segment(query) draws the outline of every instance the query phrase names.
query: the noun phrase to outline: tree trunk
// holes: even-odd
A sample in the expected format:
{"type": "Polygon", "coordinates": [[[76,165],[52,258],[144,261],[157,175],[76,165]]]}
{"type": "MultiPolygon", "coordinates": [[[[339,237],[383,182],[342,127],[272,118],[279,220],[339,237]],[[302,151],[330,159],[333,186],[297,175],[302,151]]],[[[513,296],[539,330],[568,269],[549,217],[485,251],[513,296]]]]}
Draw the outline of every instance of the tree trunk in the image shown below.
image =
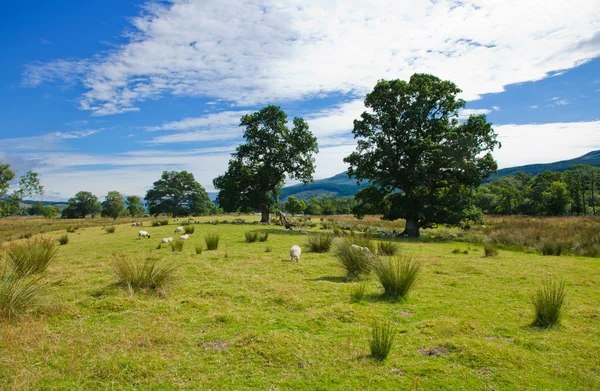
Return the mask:
{"type": "Polygon", "coordinates": [[[419,237],[420,235],[418,218],[407,218],[406,221],[406,226],[404,232],[401,234],[411,237],[419,237]]]}
{"type": "Polygon", "coordinates": [[[268,206],[263,206],[261,212],[261,221],[259,222],[263,223],[270,224],[270,215],[268,206]]]}

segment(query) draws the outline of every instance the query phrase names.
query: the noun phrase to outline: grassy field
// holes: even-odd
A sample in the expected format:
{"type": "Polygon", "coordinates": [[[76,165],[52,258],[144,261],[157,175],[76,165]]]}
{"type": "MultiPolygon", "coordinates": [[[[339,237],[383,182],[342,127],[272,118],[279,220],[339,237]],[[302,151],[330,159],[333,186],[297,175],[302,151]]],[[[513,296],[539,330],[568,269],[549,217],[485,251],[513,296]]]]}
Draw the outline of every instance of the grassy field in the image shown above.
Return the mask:
{"type": "MultiPolygon", "coordinates": [[[[349,294],[358,283],[349,283],[332,252],[323,254],[308,252],[306,236],[277,227],[224,224],[198,224],[179,254],[166,245],[156,249],[162,237],[176,236],[173,223],[164,227],[143,226],[152,239],[137,240],[138,227],[119,224],[111,235],[100,227],[84,227],[69,235],[69,244],[59,247],[58,257],[45,274],[44,300],[21,320],[0,323],[0,390],[124,389],[149,390],[298,390],[395,390],[399,389],[600,390],[600,264],[597,258],[567,256],[555,257],[500,250],[498,257],[484,257],[482,247],[472,243],[400,241],[401,251],[419,261],[423,269],[407,300],[392,303],[381,298],[382,289],[372,276],[367,280],[364,300],[352,304],[349,294]],[[114,255],[146,259],[179,266],[165,297],[150,293],[133,292],[115,285],[114,255]],[[563,279],[567,292],[567,311],[560,327],[543,330],[531,326],[534,316],[530,298],[546,276],[563,279]],[[391,321],[395,328],[395,343],[387,360],[380,362],[369,357],[371,326],[378,321],[391,321]],[[210,233],[221,234],[219,249],[196,254],[195,247],[210,233]],[[267,242],[245,243],[245,231],[270,232],[267,242]],[[289,262],[289,247],[296,244],[304,249],[299,263],[289,262]]],[[[45,235],[59,238],[65,229],[45,235]]]]}

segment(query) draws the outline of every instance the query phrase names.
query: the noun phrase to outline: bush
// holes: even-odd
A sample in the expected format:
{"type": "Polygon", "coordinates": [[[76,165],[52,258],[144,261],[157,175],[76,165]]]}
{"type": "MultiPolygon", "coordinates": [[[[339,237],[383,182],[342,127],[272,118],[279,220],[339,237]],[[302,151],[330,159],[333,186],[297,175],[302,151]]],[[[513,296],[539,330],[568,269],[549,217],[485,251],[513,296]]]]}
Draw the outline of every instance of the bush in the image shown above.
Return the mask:
{"type": "Polygon", "coordinates": [[[542,287],[533,295],[532,300],[535,312],[534,326],[542,328],[549,328],[559,324],[561,317],[564,312],[564,306],[566,293],[563,282],[557,283],[550,280],[543,281],[542,287]]]}
{"type": "Polygon", "coordinates": [[[258,238],[259,242],[266,242],[269,236],[269,234],[268,232],[264,232],[266,233],[259,234],[258,238]]]}
{"type": "Polygon", "coordinates": [[[307,245],[313,252],[320,253],[325,253],[329,251],[333,242],[333,235],[329,234],[319,234],[315,235],[308,236],[308,241],[307,245]]]}
{"type": "Polygon", "coordinates": [[[203,248],[204,247],[200,244],[196,244],[195,247],[195,251],[197,255],[202,254],[203,248]]]}
{"type": "Polygon", "coordinates": [[[494,257],[498,256],[499,253],[497,247],[492,243],[484,243],[483,248],[485,257],[494,257]]]}
{"type": "Polygon", "coordinates": [[[184,245],[185,241],[180,239],[178,239],[171,242],[171,246],[172,252],[182,252],[184,245]]]}
{"type": "Polygon", "coordinates": [[[336,256],[340,262],[341,265],[347,272],[346,280],[359,280],[363,275],[367,275],[371,272],[374,258],[372,254],[365,251],[355,249],[350,246],[353,244],[350,240],[342,240],[336,244],[336,256]]]}
{"type": "Polygon", "coordinates": [[[177,269],[174,265],[160,264],[154,259],[148,259],[144,261],[138,261],[125,257],[117,257],[114,263],[113,270],[117,277],[119,285],[126,287],[131,291],[153,291],[164,296],[166,293],[166,286],[171,282],[174,277],[174,273],[177,269]]]}
{"type": "Polygon", "coordinates": [[[209,234],[204,237],[207,246],[207,250],[217,250],[219,244],[219,240],[220,238],[219,234],[209,234]]]}
{"type": "Polygon", "coordinates": [[[259,233],[250,231],[251,232],[245,232],[245,241],[249,243],[252,243],[257,241],[258,239],[258,234],[259,233]]]}
{"type": "Polygon", "coordinates": [[[376,261],[373,268],[380,282],[384,289],[384,295],[391,298],[396,299],[402,298],[406,296],[414,284],[417,276],[420,270],[420,264],[410,258],[405,256],[404,258],[391,258],[376,261]]]}
{"type": "Polygon", "coordinates": [[[388,322],[384,323],[377,322],[373,325],[372,336],[370,343],[371,356],[377,360],[382,361],[387,358],[393,345],[395,335],[395,330],[393,324],[388,322]]]}
{"type": "Polygon", "coordinates": [[[186,225],[188,226],[184,226],[185,235],[186,234],[193,234],[195,231],[195,227],[192,225],[186,225]]]}
{"type": "Polygon", "coordinates": [[[12,320],[17,318],[29,308],[39,299],[40,293],[40,278],[26,279],[21,279],[14,276],[5,276],[0,281],[0,317],[4,320],[12,320]]]}
{"type": "Polygon", "coordinates": [[[351,302],[353,302],[357,303],[363,300],[366,286],[364,282],[352,287],[350,292],[351,302]]]}
{"type": "Polygon", "coordinates": [[[49,238],[38,238],[31,239],[21,242],[14,243],[6,249],[6,257],[9,263],[12,267],[17,276],[21,277],[44,272],[49,264],[55,257],[58,249],[55,241],[49,238]]]}
{"type": "Polygon", "coordinates": [[[58,239],[59,244],[62,245],[66,245],[69,241],[68,235],[66,234],[61,236],[58,239]]]}
{"type": "Polygon", "coordinates": [[[393,256],[397,254],[399,250],[399,248],[398,244],[392,241],[388,240],[384,241],[380,241],[378,245],[378,251],[379,255],[386,256],[393,256]]]}
{"type": "Polygon", "coordinates": [[[113,226],[105,228],[105,231],[110,234],[115,232],[116,228],[115,226],[113,226]]]}

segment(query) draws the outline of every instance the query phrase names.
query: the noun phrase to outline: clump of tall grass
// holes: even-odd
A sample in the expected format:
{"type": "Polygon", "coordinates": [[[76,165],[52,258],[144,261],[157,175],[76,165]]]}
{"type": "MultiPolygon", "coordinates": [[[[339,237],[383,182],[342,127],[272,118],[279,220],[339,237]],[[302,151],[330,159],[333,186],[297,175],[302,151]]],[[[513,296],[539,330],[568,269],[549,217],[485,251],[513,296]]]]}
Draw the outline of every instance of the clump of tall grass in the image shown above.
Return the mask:
{"type": "Polygon", "coordinates": [[[14,271],[17,276],[23,277],[44,272],[55,257],[58,249],[55,241],[49,238],[39,237],[40,238],[30,239],[20,242],[16,242],[7,247],[5,252],[7,261],[14,271]]]}
{"type": "Polygon", "coordinates": [[[372,253],[351,247],[353,241],[347,240],[340,240],[335,247],[335,254],[341,265],[346,271],[346,280],[350,281],[359,279],[363,276],[368,275],[372,269],[374,257],[372,253]]]}
{"type": "Polygon", "coordinates": [[[549,328],[559,324],[563,313],[566,294],[564,282],[556,282],[552,280],[546,280],[542,282],[542,287],[536,291],[532,298],[535,314],[535,318],[533,322],[534,326],[542,328],[549,328]]]}
{"type": "Polygon", "coordinates": [[[195,226],[191,225],[187,225],[183,227],[185,232],[185,234],[193,234],[195,231],[195,226]]]}
{"type": "Polygon", "coordinates": [[[161,225],[165,226],[168,225],[169,225],[169,220],[167,219],[163,220],[161,220],[159,221],[161,225]]]}
{"type": "Polygon", "coordinates": [[[333,235],[329,234],[319,234],[315,235],[309,235],[307,245],[311,251],[318,253],[325,253],[329,251],[332,245],[333,241],[333,235]]]}
{"type": "Polygon", "coordinates": [[[372,337],[370,341],[370,351],[373,358],[379,361],[385,360],[388,356],[394,343],[395,331],[394,325],[390,322],[376,322],[373,326],[372,333],[372,337]]]}
{"type": "Polygon", "coordinates": [[[217,250],[218,248],[220,238],[220,234],[209,234],[204,237],[207,248],[207,250],[217,250]]]}
{"type": "Polygon", "coordinates": [[[494,257],[498,256],[499,253],[497,248],[495,244],[493,243],[487,242],[483,244],[484,254],[485,257],[494,257]]]}
{"type": "Polygon", "coordinates": [[[9,275],[0,278],[0,319],[9,321],[19,317],[29,308],[37,302],[40,296],[41,281],[39,277],[29,279],[17,278],[16,276],[9,275]]]}
{"type": "Polygon", "coordinates": [[[203,250],[203,246],[200,244],[196,244],[195,247],[195,251],[197,255],[198,255],[202,254],[203,250]]]}
{"type": "Polygon", "coordinates": [[[398,244],[390,240],[386,240],[384,241],[380,241],[378,245],[378,251],[379,255],[386,256],[393,256],[397,254],[399,250],[399,248],[398,244]]]}
{"type": "Polygon", "coordinates": [[[158,221],[155,220],[151,222],[151,226],[153,227],[157,227],[161,225],[162,224],[158,221]]]}
{"type": "Polygon", "coordinates": [[[171,242],[171,246],[172,252],[182,252],[184,245],[185,241],[180,239],[178,239],[171,242]]]}
{"type": "Polygon", "coordinates": [[[69,242],[69,238],[67,234],[60,236],[58,239],[59,244],[61,245],[65,245],[69,242]]]}
{"type": "Polygon", "coordinates": [[[110,226],[112,227],[107,227],[106,226],[105,231],[110,234],[115,232],[116,228],[115,226],[110,226]]]}
{"type": "Polygon", "coordinates": [[[352,287],[350,293],[350,298],[351,302],[356,303],[360,302],[363,300],[366,287],[366,283],[363,282],[352,287]]]}
{"type": "Polygon", "coordinates": [[[272,246],[266,246],[265,248],[265,252],[269,253],[272,252],[272,246]]]}
{"type": "Polygon", "coordinates": [[[269,234],[270,233],[266,232],[258,235],[258,241],[261,242],[266,242],[268,240],[269,234]]]}
{"type": "Polygon", "coordinates": [[[78,228],[79,230],[79,226],[70,226],[66,228],[66,231],[69,233],[74,233],[78,228]]]}
{"type": "Polygon", "coordinates": [[[258,239],[258,234],[257,232],[249,231],[250,232],[245,232],[245,241],[249,243],[252,243],[257,241],[258,239]]]}
{"type": "Polygon", "coordinates": [[[566,252],[566,247],[564,242],[557,240],[550,239],[545,241],[540,245],[540,249],[543,255],[558,256],[566,252]]]}
{"type": "Polygon", "coordinates": [[[127,288],[131,291],[153,291],[164,296],[166,293],[166,287],[174,278],[174,273],[178,267],[172,265],[159,263],[156,259],[136,260],[126,257],[115,257],[113,268],[118,284],[127,288]]]}
{"type": "Polygon", "coordinates": [[[398,299],[407,296],[414,284],[421,267],[419,262],[415,261],[409,257],[406,256],[402,258],[392,258],[380,259],[375,262],[373,268],[377,277],[384,289],[384,296],[394,299],[398,299]]]}

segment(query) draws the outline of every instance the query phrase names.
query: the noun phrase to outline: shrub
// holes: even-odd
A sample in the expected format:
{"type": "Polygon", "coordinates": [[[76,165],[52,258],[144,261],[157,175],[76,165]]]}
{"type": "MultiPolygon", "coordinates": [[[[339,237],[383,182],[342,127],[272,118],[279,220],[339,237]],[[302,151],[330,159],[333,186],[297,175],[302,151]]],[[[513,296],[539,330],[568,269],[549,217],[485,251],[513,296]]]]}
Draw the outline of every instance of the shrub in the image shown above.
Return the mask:
{"type": "Polygon", "coordinates": [[[414,261],[410,258],[405,256],[404,258],[391,258],[376,261],[373,267],[377,277],[384,289],[384,295],[391,298],[396,299],[404,297],[408,294],[415,282],[420,269],[420,263],[414,261]]]}
{"type": "Polygon", "coordinates": [[[183,249],[185,241],[180,239],[178,239],[171,242],[171,246],[172,252],[181,252],[183,249]]]}
{"type": "Polygon", "coordinates": [[[258,234],[259,233],[250,231],[251,232],[245,232],[245,241],[249,243],[252,243],[257,241],[258,239],[258,234]]]}
{"type": "Polygon", "coordinates": [[[195,251],[197,255],[202,254],[203,248],[204,247],[200,244],[196,244],[195,247],[195,251]]]}
{"type": "Polygon", "coordinates": [[[58,239],[59,244],[62,245],[66,245],[69,241],[68,235],[66,234],[61,236],[58,239]]]}
{"type": "Polygon", "coordinates": [[[209,234],[204,237],[207,246],[207,250],[215,250],[218,248],[219,242],[220,237],[219,234],[209,234]]]}
{"type": "Polygon", "coordinates": [[[494,257],[498,256],[499,253],[497,247],[492,243],[484,243],[483,248],[485,257],[494,257]]]}
{"type": "Polygon", "coordinates": [[[40,295],[40,278],[26,279],[21,279],[14,276],[5,276],[0,281],[0,317],[4,320],[11,320],[17,318],[37,301],[40,295]]]}
{"type": "Polygon", "coordinates": [[[186,234],[193,234],[195,231],[195,227],[192,225],[186,225],[188,226],[184,226],[185,235],[186,234]]]}
{"type": "Polygon", "coordinates": [[[564,312],[564,306],[566,293],[563,282],[556,283],[556,281],[544,280],[541,288],[533,295],[532,300],[535,312],[534,326],[542,328],[548,328],[559,324],[561,316],[564,312]]]}
{"type": "Polygon", "coordinates": [[[316,235],[312,235],[308,237],[308,241],[307,246],[314,252],[321,253],[325,253],[329,251],[333,242],[333,235],[329,234],[322,235],[321,233],[316,235]]]}
{"type": "Polygon", "coordinates": [[[378,245],[378,251],[379,255],[386,256],[393,256],[397,254],[399,250],[399,248],[398,244],[390,240],[385,240],[387,241],[380,241],[378,245]]]}
{"type": "Polygon", "coordinates": [[[393,345],[395,335],[395,330],[393,324],[389,322],[382,323],[378,322],[373,325],[372,336],[370,343],[371,356],[375,359],[381,361],[385,360],[388,356],[393,345]]]}
{"type": "Polygon", "coordinates": [[[353,302],[357,303],[363,300],[366,286],[367,285],[363,282],[352,287],[350,292],[351,302],[353,302]]]}
{"type": "Polygon", "coordinates": [[[11,265],[17,276],[21,277],[44,272],[49,264],[55,257],[58,249],[55,241],[49,238],[38,238],[31,239],[21,242],[14,243],[6,249],[6,257],[10,265],[11,265]]]}
{"type": "Polygon", "coordinates": [[[172,265],[163,264],[159,264],[157,260],[153,259],[148,259],[144,261],[138,261],[125,257],[117,257],[114,263],[113,269],[118,279],[117,283],[127,288],[131,291],[153,291],[164,296],[166,293],[166,286],[173,280],[176,267],[172,265]]]}
{"type": "Polygon", "coordinates": [[[269,234],[268,232],[264,232],[266,233],[259,234],[258,239],[259,242],[266,242],[269,236],[269,234]]]}
{"type": "Polygon", "coordinates": [[[116,228],[115,226],[113,226],[105,228],[105,231],[110,234],[115,232],[116,228]]]}
{"type": "Polygon", "coordinates": [[[345,269],[347,274],[346,279],[349,280],[357,280],[361,278],[361,276],[369,274],[372,269],[373,261],[374,258],[372,254],[365,251],[358,250],[350,247],[353,243],[349,240],[344,240],[336,243],[336,256],[340,262],[341,266],[345,269]]]}

